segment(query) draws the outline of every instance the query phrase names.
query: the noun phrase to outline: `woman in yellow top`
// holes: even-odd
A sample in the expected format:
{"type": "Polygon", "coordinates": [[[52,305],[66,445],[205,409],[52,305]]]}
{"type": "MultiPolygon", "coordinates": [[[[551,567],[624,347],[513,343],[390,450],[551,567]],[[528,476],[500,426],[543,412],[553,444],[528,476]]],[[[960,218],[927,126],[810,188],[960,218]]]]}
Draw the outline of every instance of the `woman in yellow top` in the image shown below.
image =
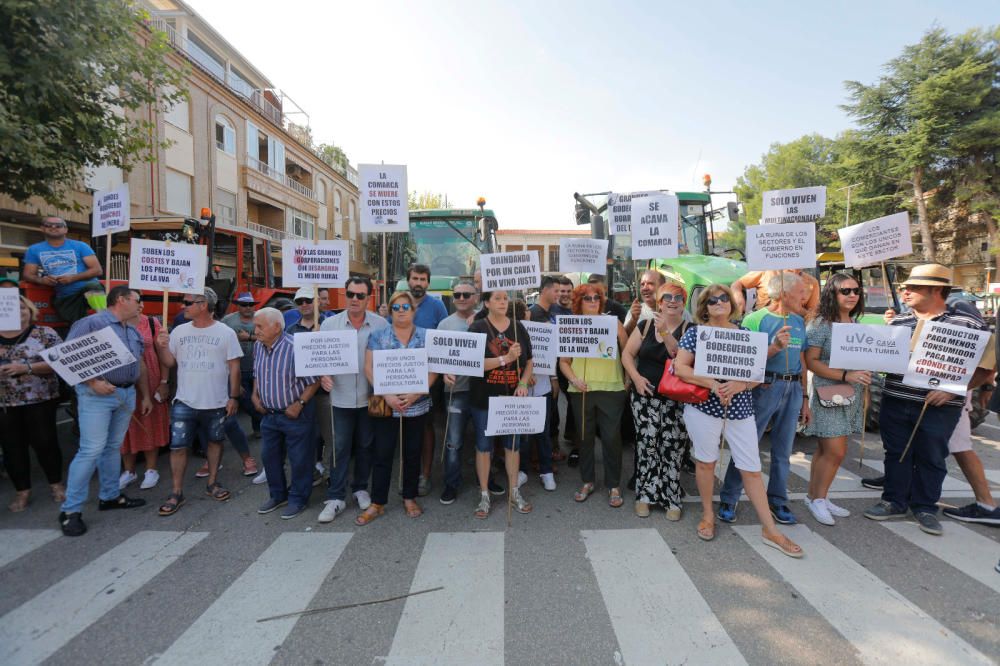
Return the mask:
{"type": "MultiPolygon", "coordinates": [[[[626,405],[626,394],[622,367],[617,353],[613,359],[584,358],[561,358],[559,362],[560,370],[569,382],[568,395],[572,405],[574,418],[581,419],[583,427],[579,429],[580,471],[583,484],[573,498],[578,502],[585,501],[595,489],[595,424],[599,424],[602,437],[602,456],[604,464],[604,482],[609,489],[609,505],[616,508],[623,504],[620,485],[622,449],[620,431],[620,421],[626,405]]],[[[604,312],[605,294],[600,284],[581,284],[572,293],[572,312],[576,315],[600,316],[604,312]]],[[[618,350],[625,348],[627,336],[623,326],[617,322],[618,330],[618,350]]]]}

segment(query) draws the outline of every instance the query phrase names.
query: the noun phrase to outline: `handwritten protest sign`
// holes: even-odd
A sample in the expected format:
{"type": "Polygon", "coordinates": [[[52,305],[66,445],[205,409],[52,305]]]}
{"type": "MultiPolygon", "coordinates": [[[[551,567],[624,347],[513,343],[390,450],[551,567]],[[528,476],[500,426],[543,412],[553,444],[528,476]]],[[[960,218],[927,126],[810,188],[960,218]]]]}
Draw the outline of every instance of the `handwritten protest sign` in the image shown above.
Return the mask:
{"type": "Polygon", "coordinates": [[[486,436],[509,435],[521,435],[536,434],[542,432],[545,426],[546,406],[546,397],[517,397],[495,396],[489,398],[487,419],[486,436]]]}
{"type": "Polygon", "coordinates": [[[566,273],[581,272],[602,275],[607,274],[607,252],[609,241],[605,239],[575,238],[561,238],[559,253],[559,270],[566,273]]]}
{"type": "Polygon", "coordinates": [[[20,297],[18,288],[0,288],[0,330],[11,331],[20,330],[21,326],[20,303],[20,297]]]}
{"type": "Polygon", "coordinates": [[[282,246],[282,286],[309,286],[315,284],[327,286],[343,287],[349,275],[349,243],[344,240],[326,240],[316,243],[306,240],[284,240],[282,246]]]}
{"type": "Polygon", "coordinates": [[[98,237],[128,230],[130,226],[130,202],[128,185],[124,184],[116,188],[109,190],[95,192],[93,196],[93,212],[92,237],[98,237]]]}
{"type": "Polygon", "coordinates": [[[293,337],[294,348],[295,374],[299,377],[314,377],[325,375],[355,374],[359,372],[358,359],[358,335],[356,329],[313,332],[298,332],[293,337]]]}
{"type": "Polygon", "coordinates": [[[609,193],[607,205],[608,227],[608,235],[630,234],[632,223],[632,202],[647,196],[652,192],[635,192],[631,193],[609,193]]]}
{"type": "Polygon", "coordinates": [[[552,324],[539,322],[522,321],[521,323],[528,332],[532,351],[532,364],[534,375],[555,375],[557,362],[556,345],[556,326],[552,324]]]}
{"type": "Polygon", "coordinates": [[[766,333],[752,332],[743,330],[699,325],[697,329],[697,337],[694,372],[695,376],[726,380],[753,382],[763,382],[767,357],[768,337],[766,333]]]}
{"type": "Polygon", "coordinates": [[[791,223],[779,225],[752,225],[746,227],[746,254],[747,262],[749,270],[774,270],[804,268],[815,266],[816,260],[815,223],[791,223]]]}
{"type": "Polygon", "coordinates": [[[838,232],[845,263],[848,267],[859,268],[872,265],[893,258],[912,254],[912,243],[910,234],[908,213],[901,212],[837,230],[838,232]]]}
{"type": "Polygon", "coordinates": [[[559,315],[557,319],[557,356],[573,358],[598,358],[613,359],[618,357],[618,343],[617,338],[619,321],[613,316],[605,316],[559,315]]]}
{"type": "Polygon", "coordinates": [[[678,235],[679,203],[676,195],[656,192],[632,201],[632,228],[631,241],[632,259],[676,258],[678,254],[678,235]]]}
{"type": "Polygon", "coordinates": [[[42,351],[43,358],[62,379],[72,386],[93,378],[98,377],[112,370],[134,363],[136,359],[113,330],[109,326],[82,337],[74,339],[42,351]]]}
{"type": "Polygon", "coordinates": [[[361,209],[360,232],[409,232],[407,176],[407,167],[403,165],[381,165],[363,164],[358,166],[359,178],[359,198],[361,209]]]}
{"type": "Polygon", "coordinates": [[[170,243],[132,238],[131,243],[129,286],[134,289],[166,290],[184,293],[203,294],[207,269],[206,246],[186,243],[170,243]]]}
{"type": "Polygon", "coordinates": [[[527,251],[481,254],[480,259],[483,291],[510,290],[520,290],[539,286],[541,282],[541,273],[539,265],[538,251],[527,251]]]}
{"type": "Polygon", "coordinates": [[[905,326],[872,325],[843,323],[833,323],[829,367],[833,369],[856,370],[902,374],[906,372],[909,360],[910,329],[905,326]]]}
{"type": "Polygon", "coordinates": [[[426,348],[428,363],[428,370],[432,372],[462,376],[484,377],[484,363],[487,334],[442,330],[434,330],[428,329],[426,333],[426,348]]]}
{"type": "Polygon", "coordinates": [[[991,339],[990,332],[937,322],[926,322],[919,332],[902,383],[911,387],[943,391],[963,395],[991,339]]]}
{"type": "Polygon", "coordinates": [[[427,354],[425,349],[396,349],[394,350],[373,350],[373,392],[377,395],[408,393],[428,393],[428,375],[427,354]]]}
{"type": "Polygon", "coordinates": [[[825,214],[826,192],[826,186],[809,187],[792,189],[765,191],[762,198],[762,215],[761,220],[762,224],[815,222],[825,214]]]}

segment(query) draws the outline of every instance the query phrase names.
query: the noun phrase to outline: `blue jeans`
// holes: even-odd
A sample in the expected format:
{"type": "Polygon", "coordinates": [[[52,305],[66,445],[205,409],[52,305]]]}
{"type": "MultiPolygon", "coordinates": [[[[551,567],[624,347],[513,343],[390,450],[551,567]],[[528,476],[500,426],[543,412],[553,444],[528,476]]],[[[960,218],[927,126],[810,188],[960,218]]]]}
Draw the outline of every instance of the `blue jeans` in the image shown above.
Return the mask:
{"type": "Polygon", "coordinates": [[[113,394],[106,396],[98,395],[85,384],[80,383],[75,388],[78,400],[78,414],[80,433],[79,448],[68,469],[66,499],[60,508],[67,513],[80,512],[88,497],[90,481],[96,468],[98,472],[100,486],[99,495],[100,500],[114,500],[120,495],[119,478],[121,471],[120,448],[129,425],[136,402],[135,388],[116,388],[113,394]]]}
{"type": "MultiPolygon", "coordinates": [[[[547,409],[545,427],[541,433],[527,436],[528,440],[528,449],[520,460],[521,471],[527,473],[530,465],[530,450],[532,446],[537,447],[537,454],[540,474],[552,473],[552,441],[549,429],[553,419],[553,413],[557,413],[556,403],[551,393],[545,395],[547,409]]],[[[539,379],[547,381],[547,376],[539,379]]]]}
{"type": "Polygon", "coordinates": [[[519,451],[521,441],[525,436],[504,435],[500,436],[486,436],[486,431],[488,419],[488,409],[482,409],[471,406],[470,410],[476,435],[476,451],[482,453],[492,453],[493,449],[493,438],[499,438],[504,448],[515,451],[519,451]]]}
{"type": "Polygon", "coordinates": [[[331,459],[327,500],[345,500],[347,481],[352,452],[354,461],[354,475],[351,487],[353,492],[367,490],[371,473],[371,464],[374,436],[373,424],[366,407],[358,408],[341,408],[334,406],[332,410],[333,416],[333,447],[337,464],[331,459]]]}
{"type": "Polygon", "coordinates": [[[470,416],[469,407],[469,391],[461,391],[450,395],[450,408],[446,406],[449,411],[445,448],[444,478],[446,486],[457,491],[461,485],[461,475],[460,452],[463,442],[465,429],[470,416]]]}
{"type": "Polygon", "coordinates": [[[900,457],[918,419],[923,403],[884,396],[880,412],[880,431],[885,451],[885,480],[882,499],[891,502],[899,509],[909,508],[914,512],[937,513],[943,481],[947,473],[946,460],[949,454],[948,442],[961,416],[962,408],[949,406],[927,407],[905,459],[900,463],[900,457]]]}
{"type": "MultiPolygon", "coordinates": [[[[758,441],[763,438],[768,423],[773,420],[770,436],[770,463],[767,493],[769,503],[780,506],[787,504],[787,483],[791,454],[802,404],[802,389],[800,380],[788,381],[778,379],[771,383],[761,384],[752,391],[754,410],[758,441]]],[[[731,458],[728,466],[723,486],[720,492],[720,502],[736,504],[743,489],[742,476],[731,458]]]]}
{"type": "Polygon", "coordinates": [[[315,422],[315,401],[309,401],[296,419],[290,419],[282,413],[264,415],[262,422],[262,440],[261,457],[266,474],[270,497],[276,501],[288,501],[290,505],[302,507],[306,505],[311,494],[315,456],[315,441],[313,437],[315,422]],[[287,455],[291,474],[290,485],[286,480],[283,463],[287,455]]]}

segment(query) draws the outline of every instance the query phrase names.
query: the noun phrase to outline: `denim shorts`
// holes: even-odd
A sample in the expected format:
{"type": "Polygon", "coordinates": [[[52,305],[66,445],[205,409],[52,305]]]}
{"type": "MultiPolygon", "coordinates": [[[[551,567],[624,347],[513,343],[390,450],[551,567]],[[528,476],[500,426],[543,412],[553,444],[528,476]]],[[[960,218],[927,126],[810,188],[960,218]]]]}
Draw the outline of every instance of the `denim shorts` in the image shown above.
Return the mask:
{"type": "Polygon", "coordinates": [[[195,409],[180,401],[175,400],[170,408],[171,430],[170,450],[177,450],[189,448],[197,437],[200,431],[205,433],[209,442],[222,442],[225,438],[224,424],[226,417],[226,408],[206,409],[195,409]]]}

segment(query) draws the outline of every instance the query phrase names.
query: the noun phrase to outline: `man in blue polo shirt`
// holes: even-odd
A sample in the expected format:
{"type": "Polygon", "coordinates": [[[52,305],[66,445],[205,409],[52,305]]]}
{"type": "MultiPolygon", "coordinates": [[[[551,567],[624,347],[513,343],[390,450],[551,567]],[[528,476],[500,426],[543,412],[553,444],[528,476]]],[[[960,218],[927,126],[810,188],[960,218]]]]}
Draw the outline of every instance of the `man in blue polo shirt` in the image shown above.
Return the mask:
{"type": "Polygon", "coordinates": [[[102,274],[102,267],[91,247],[85,243],[65,238],[68,231],[66,221],[58,217],[47,217],[42,220],[41,230],[46,240],[30,246],[25,254],[24,279],[37,285],[53,287],[55,292],[53,305],[61,318],[71,324],[87,315],[88,306],[85,296],[88,291],[103,292],[103,287],[96,278],[102,274]]]}

